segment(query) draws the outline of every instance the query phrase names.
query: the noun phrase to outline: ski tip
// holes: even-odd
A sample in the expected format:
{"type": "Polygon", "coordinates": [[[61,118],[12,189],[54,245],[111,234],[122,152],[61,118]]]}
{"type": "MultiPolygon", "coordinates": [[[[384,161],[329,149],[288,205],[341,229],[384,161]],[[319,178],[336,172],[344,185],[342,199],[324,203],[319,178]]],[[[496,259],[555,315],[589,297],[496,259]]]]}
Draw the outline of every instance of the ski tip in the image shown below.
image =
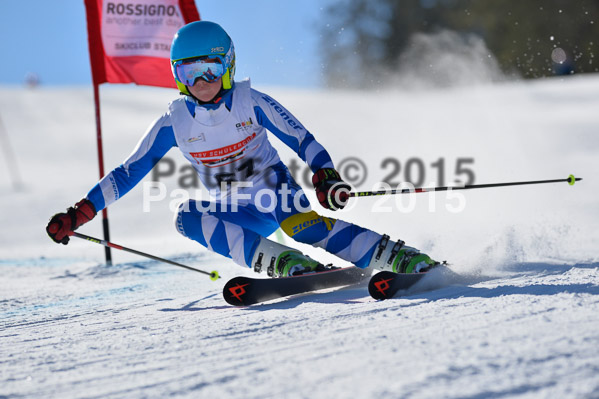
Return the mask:
{"type": "Polygon", "coordinates": [[[389,282],[393,280],[393,275],[387,274],[393,272],[379,272],[374,276],[370,279],[368,286],[368,290],[371,297],[377,300],[384,300],[390,298],[392,295],[390,291],[391,286],[390,286],[389,282]]]}
{"type": "Polygon", "coordinates": [[[227,282],[223,289],[223,296],[226,302],[234,306],[246,306],[252,303],[246,300],[246,295],[248,291],[250,285],[250,281],[242,277],[235,277],[227,282]]]}

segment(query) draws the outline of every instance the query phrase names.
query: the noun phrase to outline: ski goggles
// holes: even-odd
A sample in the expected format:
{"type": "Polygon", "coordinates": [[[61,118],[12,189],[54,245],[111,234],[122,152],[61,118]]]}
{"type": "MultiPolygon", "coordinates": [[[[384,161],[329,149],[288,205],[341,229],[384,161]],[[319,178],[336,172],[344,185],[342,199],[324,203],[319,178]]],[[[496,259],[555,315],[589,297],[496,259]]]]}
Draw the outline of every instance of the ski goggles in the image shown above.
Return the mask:
{"type": "Polygon", "coordinates": [[[217,80],[226,73],[226,68],[224,65],[224,57],[217,55],[212,56],[205,56],[193,59],[179,60],[173,63],[173,70],[177,79],[186,86],[193,86],[197,79],[200,78],[208,82],[213,82],[217,80]]]}

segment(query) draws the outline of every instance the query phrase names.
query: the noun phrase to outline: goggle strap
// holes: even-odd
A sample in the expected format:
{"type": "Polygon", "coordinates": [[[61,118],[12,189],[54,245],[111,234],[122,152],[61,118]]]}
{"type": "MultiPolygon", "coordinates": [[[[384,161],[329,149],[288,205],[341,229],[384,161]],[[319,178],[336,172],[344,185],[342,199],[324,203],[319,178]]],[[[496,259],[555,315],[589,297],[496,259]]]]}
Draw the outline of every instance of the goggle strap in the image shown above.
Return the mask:
{"type": "Polygon", "coordinates": [[[222,85],[225,90],[231,89],[232,86],[231,85],[230,72],[228,68],[227,69],[225,73],[222,77],[222,85]]]}

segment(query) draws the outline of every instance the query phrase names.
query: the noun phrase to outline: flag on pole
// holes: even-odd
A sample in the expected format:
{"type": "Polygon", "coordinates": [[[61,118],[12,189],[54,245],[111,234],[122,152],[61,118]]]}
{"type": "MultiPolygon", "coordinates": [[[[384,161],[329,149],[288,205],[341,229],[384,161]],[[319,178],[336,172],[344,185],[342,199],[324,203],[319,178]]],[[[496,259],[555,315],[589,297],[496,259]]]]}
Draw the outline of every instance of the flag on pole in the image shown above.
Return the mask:
{"type": "Polygon", "coordinates": [[[140,85],[167,87],[176,87],[170,69],[170,47],[174,35],[181,26],[200,19],[199,13],[193,0],[85,0],[87,19],[89,47],[93,82],[95,86],[104,83],[134,83],[140,85]]]}
{"type": "MultiPolygon", "coordinates": [[[[133,83],[140,85],[164,87],[176,87],[170,68],[170,48],[173,37],[181,26],[200,19],[194,0],[85,0],[89,47],[94,95],[99,173],[100,178],[104,177],[104,170],[99,88],[101,83],[133,83]]],[[[102,209],[102,216],[104,237],[105,241],[110,241],[107,209],[102,209]]],[[[109,247],[105,247],[106,265],[112,265],[112,259],[109,247]]]]}

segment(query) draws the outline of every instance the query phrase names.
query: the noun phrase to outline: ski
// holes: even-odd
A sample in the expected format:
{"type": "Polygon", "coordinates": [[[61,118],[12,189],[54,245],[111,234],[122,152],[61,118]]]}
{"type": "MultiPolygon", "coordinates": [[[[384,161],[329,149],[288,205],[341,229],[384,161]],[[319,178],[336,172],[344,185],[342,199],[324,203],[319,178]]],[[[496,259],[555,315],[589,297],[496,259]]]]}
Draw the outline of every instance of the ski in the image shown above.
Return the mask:
{"type": "Polygon", "coordinates": [[[223,295],[226,302],[235,306],[246,306],[293,295],[324,289],[350,285],[358,283],[367,277],[365,270],[355,267],[349,267],[291,277],[275,278],[266,278],[236,277],[228,281],[223,289],[223,295]]]}
{"type": "MultiPolygon", "coordinates": [[[[421,273],[406,274],[402,273],[396,273],[389,271],[381,271],[371,277],[368,286],[369,293],[374,299],[381,300],[392,298],[402,291],[409,289],[430,273],[439,274],[443,276],[442,280],[447,283],[450,277],[456,274],[443,265],[439,265],[427,272],[421,273]]],[[[437,280],[428,289],[434,289],[439,288],[443,285],[443,281],[437,280]]]]}

